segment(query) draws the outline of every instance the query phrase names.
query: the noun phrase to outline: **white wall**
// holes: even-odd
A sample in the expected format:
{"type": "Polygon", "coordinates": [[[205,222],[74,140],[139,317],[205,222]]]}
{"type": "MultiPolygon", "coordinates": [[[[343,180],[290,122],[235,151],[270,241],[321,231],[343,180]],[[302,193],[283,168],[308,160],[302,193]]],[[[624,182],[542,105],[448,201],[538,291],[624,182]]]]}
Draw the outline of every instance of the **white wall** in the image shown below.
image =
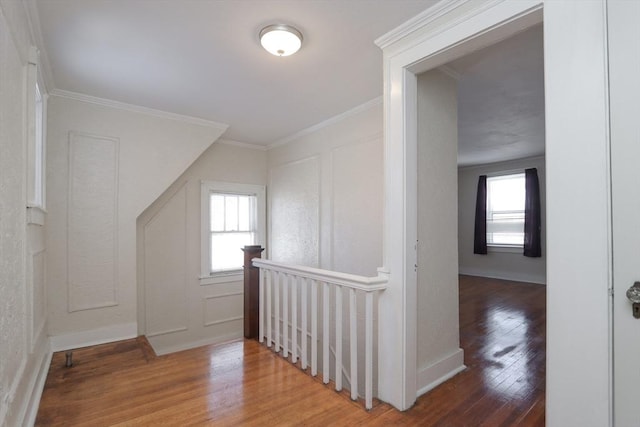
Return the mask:
{"type": "Polygon", "coordinates": [[[344,117],[300,136],[281,146],[274,147],[268,151],[269,184],[268,189],[270,219],[269,256],[273,260],[368,276],[376,276],[382,255],[382,107],[379,102],[373,102],[361,109],[345,113],[344,117]]]}
{"type": "Polygon", "coordinates": [[[417,173],[418,202],[417,289],[417,344],[418,394],[422,394],[456,373],[463,369],[463,353],[459,346],[458,281],[457,214],[457,157],[458,145],[457,122],[457,82],[437,69],[418,75],[417,112],[418,116],[417,173]]]}
{"type": "Polygon", "coordinates": [[[546,196],[544,157],[526,159],[460,168],[458,172],[458,204],[459,208],[458,217],[459,272],[462,274],[544,284],[546,280],[546,196]],[[524,168],[537,168],[540,186],[542,233],[542,258],[532,258],[523,256],[521,251],[517,253],[496,250],[489,247],[487,255],[473,254],[473,240],[478,177],[481,175],[504,172],[524,171],[524,168]]]}
{"type": "Polygon", "coordinates": [[[27,164],[28,127],[33,125],[32,119],[25,116],[28,111],[26,90],[28,53],[32,42],[29,37],[28,22],[21,2],[1,1],[0,6],[0,354],[0,425],[14,426],[32,423],[49,362],[49,343],[46,333],[47,313],[45,297],[45,279],[44,212],[37,209],[27,209],[27,189],[28,175],[34,167],[27,164]]]}
{"type": "Polygon", "coordinates": [[[56,96],[50,98],[48,122],[48,158],[47,169],[49,226],[47,230],[47,247],[49,252],[47,276],[50,317],[49,329],[54,347],[61,348],[124,338],[136,335],[136,218],[148,206],[208,147],[219,137],[226,127],[196,124],[169,118],[56,96]]]}
{"type": "MultiPolygon", "coordinates": [[[[269,185],[268,190],[270,230],[269,234],[268,257],[272,260],[367,276],[376,276],[382,257],[382,105],[375,100],[309,130],[283,145],[268,150],[269,185]]],[[[358,348],[358,390],[364,390],[364,340],[360,340],[358,348]]],[[[358,293],[357,326],[360,336],[364,336],[364,296],[358,293]]],[[[330,332],[335,330],[335,295],[330,294],[330,332]]],[[[345,295],[343,302],[343,330],[348,330],[349,313],[345,295]]],[[[343,360],[349,360],[350,350],[348,334],[343,335],[343,360]]],[[[377,372],[377,337],[374,337],[374,372],[377,372]]],[[[334,366],[331,362],[329,376],[335,378],[334,366]]],[[[344,378],[345,388],[351,388],[347,374],[344,378]]],[[[377,303],[374,303],[374,318],[377,318],[377,303]]],[[[323,322],[318,320],[320,337],[323,322]]],[[[345,365],[343,373],[349,373],[349,367],[345,365]]],[[[322,358],[319,357],[318,366],[322,366],[322,358]]],[[[376,382],[372,393],[377,394],[376,382]]]]}
{"type": "Polygon", "coordinates": [[[224,282],[214,283],[201,282],[199,278],[201,271],[201,180],[220,181],[247,184],[265,185],[267,173],[266,162],[266,150],[231,145],[218,141],[206,150],[137,220],[139,309],[138,313],[140,332],[146,335],[157,353],[163,353],[243,336],[243,279],[231,278],[224,282]]]}
{"type": "MultiPolygon", "coordinates": [[[[544,6],[547,209],[547,342],[546,422],[550,426],[605,426],[610,424],[610,327],[609,322],[610,296],[609,292],[611,255],[610,218],[607,76],[605,9],[602,1],[547,1],[544,6]]],[[[637,47],[637,40],[628,40],[623,48],[631,50],[637,47]]]]}

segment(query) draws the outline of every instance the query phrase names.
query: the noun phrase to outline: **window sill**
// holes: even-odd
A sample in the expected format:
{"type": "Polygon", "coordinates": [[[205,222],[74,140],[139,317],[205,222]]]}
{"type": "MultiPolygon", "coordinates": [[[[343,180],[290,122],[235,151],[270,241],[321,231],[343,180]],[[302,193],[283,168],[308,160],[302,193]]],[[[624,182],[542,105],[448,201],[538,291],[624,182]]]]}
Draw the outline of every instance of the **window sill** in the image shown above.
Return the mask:
{"type": "Polygon", "coordinates": [[[27,223],[30,224],[42,226],[45,224],[46,211],[42,207],[36,206],[27,206],[27,223]]]}
{"type": "Polygon", "coordinates": [[[235,271],[227,273],[219,273],[212,275],[208,276],[204,276],[199,278],[200,284],[202,286],[226,283],[236,282],[240,282],[244,280],[244,275],[242,271],[235,271]]]}
{"type": "Polygon", "coordinates": [[[522,254],[523,252],[523,246],[500,245],[497,245],[487,244],[488,252],[499,253],[511,253],[522,254]]]}

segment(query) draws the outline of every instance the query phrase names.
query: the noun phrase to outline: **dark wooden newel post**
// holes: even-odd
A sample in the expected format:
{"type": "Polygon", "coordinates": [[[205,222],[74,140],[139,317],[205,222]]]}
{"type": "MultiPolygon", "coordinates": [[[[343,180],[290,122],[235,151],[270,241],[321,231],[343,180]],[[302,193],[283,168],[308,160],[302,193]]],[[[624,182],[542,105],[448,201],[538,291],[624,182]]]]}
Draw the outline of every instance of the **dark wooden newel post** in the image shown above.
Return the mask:
{"type": "Polygon", "coordinates": [[[252,259],[257,258],[261,258],[261,254],[264,249],[259,245],[246,246],[242,249],[244,253],[244,338],[257,338],[259,331],[259,268],[252,266],[252,259]]]}

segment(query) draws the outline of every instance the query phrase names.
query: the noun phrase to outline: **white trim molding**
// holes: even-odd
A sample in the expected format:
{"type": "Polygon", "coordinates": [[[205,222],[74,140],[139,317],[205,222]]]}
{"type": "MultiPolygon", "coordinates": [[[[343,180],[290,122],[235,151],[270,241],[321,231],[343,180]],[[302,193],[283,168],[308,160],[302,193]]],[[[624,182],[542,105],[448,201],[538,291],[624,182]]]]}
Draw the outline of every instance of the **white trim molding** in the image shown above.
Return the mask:
{"type": "Polygon", "coordinates": [[[384,93],[385,213],[383,263],[389,274],[389,286],[379,299],[379,329],[378,350],[379,398],[404,411],[412,406],[418,395],[417,338],[417,244],[417,167],[415,159],[417,152],[417,75],[511,36],[542,21],[542,0],[526,0],[514,2],[493,0],[477,1],[442,2],[375,42],[383,49],[384,93]]]}
{"type": "Polygon", "coordinates": [[[27,224],[32,225],[44,226],[47,212],[40,207],[36,206],[27,206],[27,224]]]}
{"type": "Polygon", "coordinates": [[[470,1],[468,0],[450,0],[446,1],[441,1],[392,30],[377,38],[374,42],[379,48],[384,49],[398,42],[415,31],[419,30],[470,1]]]}
{"type": "Polygon", "coordinates": [[[216,344],[217,345],[224,343],[233,341],[242,338],[243,333],[240,331],[218,337],[212,338],[206,338],[201,340],[159,348],[154,347],[154,350],[157,356],[160,356],[176,352],[190,349],[203,346],[216,344]]]}
{"type": "Polygon", "coordinates": [[[354,116],[378,105],[382,104],[382,97],[377,97],[373,99],[337,115],[302,130],[293,134],[276,141],[266,147],[272,149],[284,145],[311,134],[340,122],[354,116]]]}
{"type": "Polygon", "coordinates": [[[31,380],[30,396],[24,416],[22,425],[29,426],[33,426],[35,423],[40,402],[51,363],[53,353],[50,348],[49,341],[47,338],[46,343],[46,351],[40,361],[36,376],[31,380]]]}
{"type": "Polygon", "coordinates": [[[227,193],[237,195],[246,195],[255,196],[256,200],[256,223],[255,240],[254,244],[264,246],[266,242],[266,187],[261,185],[247,184],[202,180],[201,183],[201,264],[200,285],[210,285],[210,284],[231,282],[240,277],[244,277],[242,270],[234,270],[230,272],[211,272],[210,257],[210,197],[212,193],[227,193]]]}
{"type": "Polygon", "coordinates": [[[220,138],[214,143],[220,144],[238,147],[241,148],[251,149],[261,151],[267,151],[268,147],[267,146],[248,143],[227,139],[220,138]]]}
{"type": "Polygon", "coordinates": [[[466,369],[464,362],[464,354],[462,349],[459,349],[444,357],[438,361],[426,367],[419,370],[418,375],[417,388],[418,386],[417,397],[422,395],[466,369]]]}
{"type": "Polygon", "coordinates": [[[119,324],[95,329],[60,335],[55,335],[50,337],[52,351],[56,352],[102,344],[117,341],[135,338],[137,335],[137,323],[133,322],[131,323],[119,324]]]}
{"type": "Polygon", "coordinates": [[[459,274],[478,277],[483,277],[504,280],[515,282],[530,283],[544,285],[546,285],[546,279],[544,275],[536,275],[489,269],[459,267],[459,274]]]}
{"type": "Polygon", "coordinates": [[[46,49],[44,49],[45,45],[41,30],[41,25],[36,0],[27,0],[22,3],[27,17],[31,37],[37,48],[40,52],[40,67],[44,85],[43,92],[48,93],[48,90],[55,88],[52,70],[46,49]]]}
{"type": "Polygon", "coordinates": [[[166,119],[174,120],[182,122],[211,128],[219,130],[223,133],[228,129],[229,125],[222,123],[204,119],[155,109],[108,99],[93,96],[65,90],[57,89],[50,90],[50,96],[54,96],[93,104],[116,109],[133,112],[166,119]]]}
{"type": "Polygon", "coordinates": [[[118,237],[119,165],[120,139],[74,131],[70,131],[68,136],[67,209],[66,249],[67,261],[67,313],[111,307],[119,305],[118,294],[118,260],[119,250],[118,237]],[[100,178],[104,184],[97,197],[93,188],[87,185],[86,174],[100,178]],[[94,266],[103,265],[102,274],[96,275],[88,266],[92,261],[94,266]],[[88,217],[101,227],[86,228],[88,217]],[[107,252],[112,258],[106,257],[107,252]],[[100,250],[101,256],[96,255],[100,250]],[[96,235],[102,238],[95,239],[96,235]]]}
{"type": "Polygon", "coordinates": [[[0,410],[0,425],[32,426],[34,424],[49,368],[52,356],[49,339],[42,335],[38,341],[34,351],[28,358],[24,358],[17,374],[6,395],[3,396],[2,406],[7,405],[12,409],[7,413],[0,410]]]}

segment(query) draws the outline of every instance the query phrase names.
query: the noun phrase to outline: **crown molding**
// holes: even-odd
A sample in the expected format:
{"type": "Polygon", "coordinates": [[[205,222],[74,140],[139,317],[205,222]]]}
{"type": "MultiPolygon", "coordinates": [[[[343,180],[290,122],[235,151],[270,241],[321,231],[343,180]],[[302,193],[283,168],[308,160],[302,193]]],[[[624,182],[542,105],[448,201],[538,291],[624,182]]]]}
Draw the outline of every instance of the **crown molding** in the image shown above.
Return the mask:
{"type": "Polygon", "coordinates": [[[471,0],[442,0],[399,26],[376,39],[374,42],[379,48],[384,49],[401,39],[415,31],[422,28],[432,22],[470,1],[471,0]]]}
{"type": "Polygon", "coordinates": [[[315,125],[311,126],[275,142],[267,146],[268,149],[272,149],[289,143],[304,136],[308,135],[335,124],[369,109],[382,104],[382,95],[371,100],[335,116],[332,117],[315,125]]]}
{"type": "Polygon", "coordinates": [[[169,119],[216,129],[224,132],[228,129],[229,125],[200,118],[178,114],[127,103],[96,97],[75,92],[57,89],[52,89],[49,95],[53,96],[74,100],[112,108],[122,110],[148,115],[160,118],[169,119]]]}
{"type": "Polygon", "coordinates": [[[219,139],[215,141],[216,144],[220,144],[255,150],[262,151],[267,151],[268,147],[267,146],[248,143],[227,139],[219,139]]]}

